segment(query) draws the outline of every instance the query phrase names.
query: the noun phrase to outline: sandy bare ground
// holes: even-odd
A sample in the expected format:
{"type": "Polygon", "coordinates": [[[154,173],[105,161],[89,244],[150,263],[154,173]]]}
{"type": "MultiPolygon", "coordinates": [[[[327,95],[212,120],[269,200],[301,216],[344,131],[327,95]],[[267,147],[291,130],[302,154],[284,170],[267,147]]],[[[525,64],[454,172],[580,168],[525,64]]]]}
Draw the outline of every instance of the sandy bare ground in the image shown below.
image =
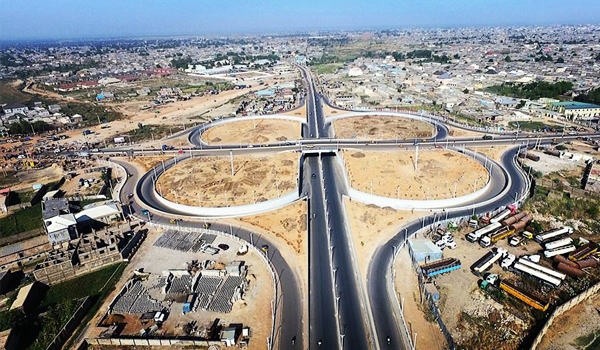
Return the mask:
{"type": "MultiPolygon", "coordinates": [[[[286,259],[301,286],[300,294],[304,299],[308,292],[308,242],[306,238],[307,232],[307,205],[305,201],[298,201],[298,202],[268,213],[236,219],[225,219],[221,221],[232,223],[234,226],[242,226],[257,233],[256,239],[260,239],[261,234],[268,237],[286,259]]],[[[308,316],[307,300],[303,299],[303,309],[304,319],[306,320],[308,316]]],[[[306,328],[303,335],[307,336],[306,328]]]]}
{"type": "Polygon", "coordinates": [[[419,200],[428,199],[432,200],[449,198],[461,196],[471,193],[485,186],[490,176],[481,164],[472,159],[453,151],[437,150],[419,150],[417,171],[415,171],[415,152],[402,150],[387,152],[368,151],[370,152],[350,151],[343,152],[343,157],[352,187],[358,190],[376,195],[394,198],[419,200]]]}
{"type": "Polygon", "coordinates": [[[301,138],[301,123],[284,120],[262,119],[264,120],[251,120],[234,122],[215,126],[205,131],[202,135],[202,139],[209,144],[261,144],[281,142],[292,140],[296,140],[301,138]]]}
{"type": "Polygon", "coordinates": [[[217,95],[211,95],[193,98],[187,101],[180,101],[159,107],[143,111],[138,108],[147,103],[137,101],[133,101],[110,104],[106,104],[125,114],[125,119],[113,121],[108,124],[111,127],[102,129],[99,125],[88,128],[96,134],[83,136],[81,130],[74,130],[64,133],[70,137],[61,143],[70,143],[76,141],[83,142],[87,141],[100,142],[105,139],[124,134],[138,127],[138,123],[147,124],[160,124],[183,125],[187,124],[188,127],[195,122],[192,118],[212,108],[215,108],[231,99],[257,89],[258,88],[244,89],[225,91],[217,95]],[[154,113],[157,109],[160,113],[154,113]]]}
{"type": "Polygon", "coordinates": [[[447,349],[447,342],[436,321],[428,321],[425,316],[425,311],[429,307],[426,302],[422,303],[419,294],[418,280],[411,263],[411,259],[407,249],[403,249],[397,256],[395,264],[396,273],[394,283],[400,300],[404,299],[404,317],[408,327],[412,330],[412,334],[417,333],[416,349],[431,350],[442,350],[447,349]]]}
{"type": "MultiPolygon", "coordinates": [[[[140,167],[145,172],[149,170],[164,161],[171,159],[171,157],[165,156],[145,156],[143,157],[137,157],[134,159],[132,159],[133,163],[134,163],[140,167]]],[[[129,159],[123,158],[116,158],[114,159],[125,161],[129,161],[129,159]]]]}
{"type": "Polygon", "coordinates": [[[458,128],[452,126],[448,126],[449,133],[448,134],[449,137],[473,137],[477,139],[481,138],[484,134],[484,133],[477,132],[458,128]]]}
{"type": "Polygon", "coordinates": [[[329,105],[323,104],[323,112],[325,116],[332,116],[344,113],[348,113],[348,111],[346,111],[339,109],[330,107],[329,105]]]}
{"type": "Polygon", "coordinates": [[[307,114],[307,109],[306,104],[301,107],[297,109],[286,112],[281,113],[281,114],[286,115],[294,116],[307,117],[308,113],[307,114]]]}
{"type": "Polygon", "coordinates": [[[482,147],[478,147],[472,148],[472,150],[485,155],[489,158],[495,161],[500,162],[503,154],[514,147],[514,145],[509,145],[508,146],[504,146],[482,147]]]}
{"type": "Polygon", "coordinates": [[[32,185],[40,183],[45,184],[50,182],[59,181],[63,177],[65,173],[62,168],[59,164],[52,164],[51,166],[41,169],[32,169],[18,172],[17,176],[20,181],[19,183],[11,187],[12,190],[31,189],[32,185]]]}
{"type": "Polygon", "coordinates": [[[298,153],[286,152],[266,156],[248,155],[233,157],[233,175],[232,177],[230,157],[224,156],[197,157],[183,161],[169,169],[166,173],[159,177],[158,190],[168,200],[187,205],[210,207],[217,207],[249,204],[279,197],[292,191],[297,188],[298,165],[299,160],[298,153]]]}
{"type": "Polygon", "coordinates": [[[368,115],[370,116],[364,116],[345,118],[333,121],[333,125],[335,132],[336,138],[349,139],[355,138],[360,139],[374,139],[378,140],[387,139],[403,139],[428,138],[433,136],[434,128],[431,124],[425,122],[402,117],[368,115]]]}
{"type": "Polygon", "coordinates": [[[390,208],[383,208],[372,205],[368,205],[345,198],[344,202],[358,262],[360,271],[364,281],[371,258],[376,249],[390,239],[399,232],[402,226],[424,215],[422,212],[401,211],[390,208]]]}
{"type": "MultiPolygon", "coordinates": [[[[582,302],[554,320],[552,325],[540,344],[539,349],[556,350],[575,350],[580,348],[575,340],[580,337],[587,336],[593,332],[600,330],[600,295],[597,295],[582,302]]],[[[580,343],[585,343],[581,339],[580,343]]]]}

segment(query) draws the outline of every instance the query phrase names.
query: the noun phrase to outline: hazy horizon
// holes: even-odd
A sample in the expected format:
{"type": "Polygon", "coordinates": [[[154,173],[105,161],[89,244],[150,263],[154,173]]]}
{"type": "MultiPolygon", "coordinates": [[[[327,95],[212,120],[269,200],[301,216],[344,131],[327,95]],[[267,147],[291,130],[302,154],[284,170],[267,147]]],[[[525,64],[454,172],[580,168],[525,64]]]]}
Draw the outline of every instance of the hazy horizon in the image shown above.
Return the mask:
{"type": "Polygon", "coordinates": [[[272,0],[253,2],[238,2],[229,0],[213,3],[182,0],[175,3],[167,3],[154,0],[132,0],[125,2],[110,0],[99,1],[92,6],[84,6],[79,2],[72,0],[48,2],[37,0],[19,2],[0,0],[0,41],[90,39],[140,37],[159,37],[256,34],[343,30],[380,30],[385,29],[471,27],[575,25],[600,24],[600,1],[580,0],[576,6],[556,0],[505,1],[489,0],[456,0],[452,2],[406,0],[369,2],[364,0],[318,2],[311,0],[300,3],[282,3],[272,0]]]}

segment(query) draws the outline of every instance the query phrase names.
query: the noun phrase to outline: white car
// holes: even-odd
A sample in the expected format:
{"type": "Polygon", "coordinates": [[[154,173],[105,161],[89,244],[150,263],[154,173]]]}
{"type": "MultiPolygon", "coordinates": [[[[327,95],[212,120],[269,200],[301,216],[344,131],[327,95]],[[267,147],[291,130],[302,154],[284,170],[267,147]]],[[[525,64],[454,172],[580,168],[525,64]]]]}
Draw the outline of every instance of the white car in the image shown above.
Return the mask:
{"type": "Polygon", "coordinates": [[[435,242],[436,246],[442,250],[446,247],[446,242],[443,240],[439,240],[435,242]]]}

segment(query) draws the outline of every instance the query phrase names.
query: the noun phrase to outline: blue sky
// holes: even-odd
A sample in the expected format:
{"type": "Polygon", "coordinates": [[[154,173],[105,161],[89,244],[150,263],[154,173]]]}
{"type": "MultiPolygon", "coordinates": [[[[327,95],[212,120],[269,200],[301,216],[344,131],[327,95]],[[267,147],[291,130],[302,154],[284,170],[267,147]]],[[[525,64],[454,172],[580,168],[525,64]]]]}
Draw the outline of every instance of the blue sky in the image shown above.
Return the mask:
{"type": "Polygon", "coordinates": [[[249,33],[263,32],[350,29],[374,29],[416,27],[463,27],[467,26],[512,25],[579,24],[600,23],[600,0],[370,0],[305,0],[299,1],[279,0],[97,0],[0,0],[0,40],[132,36],[249,33]]]}

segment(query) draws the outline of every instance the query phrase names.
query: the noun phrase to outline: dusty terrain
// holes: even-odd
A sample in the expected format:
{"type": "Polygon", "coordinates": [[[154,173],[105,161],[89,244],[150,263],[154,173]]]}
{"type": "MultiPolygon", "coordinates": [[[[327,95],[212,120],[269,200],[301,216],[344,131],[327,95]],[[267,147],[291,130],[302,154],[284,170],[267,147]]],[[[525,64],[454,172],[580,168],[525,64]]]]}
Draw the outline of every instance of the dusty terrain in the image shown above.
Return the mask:
{"type": "Polygon", "coordinates": [[[234,156],[233,169],[233,177],[231,171],[230,157],[225,156],[196,157],[181,162],[170,169],[160,177],[157,185],[159,193],[168,200],[187,205],[210,207],[229,206],[249,204],[279,197],[292,191],[297,188],[297,178],[299,157],[297,153],[287,152],[263,156],[254,155],[234,156]]]}
{"type": "MultiPolygon", "coordinates": [[[[600,298],[600,294],[582,301],[582,302],[554,320],[554,322],[540,344],[539,349],[556,350],[570,350],[585,349],[585,346],[590,346],[594,338],[593,333],[595,332],[596,345],[600,336],[600,298]]],[[[593,346],[586,349],[597,349],[593,346]]]]}
{"type": "Polygon", "coordinates": [[[415,152],[409,151],[378,152],[374,151],[365,152],[355,151],[343,151],[343,158],[350,182],[351,187],[364,192],[387,197],[404,199],[421,200],[428,199],[432,200],[451,198],[455,195],[459,197],[473,192],[485,186],[489,177],[483,166],[472,158],[468,158],[456,152],[445,150],[419,150],[418,171],[414,169],[415,152]]]}
{"type": "Polygon", "coordinates": [[[336,137],[344,139],[374,139],[378,140],[387,139],[403,139],[428,138],[433,136],[434,126],[425,122],[402,117],[370,115],[364,116],[345,118],[333,121],[333,125],[336,137]]]}
{"type": "Polygon", "coordinates": [[[92,195],[96,195],[102,187],[103,182],[101,180],[101,172],[84,173],[83,171],[79,171],[77,176],[69,180],[66,180],[64,184],[61,187],[61,191],[64,191],[66,196],[77,196],[92,195]],[[96,179],[98,181],[91,183],[89,187],[79,187],[79,180],[81,179],[88,180],[92,179],[96,179]]]}
{"type": "Polygon", "coordinates": [[[338,114],[347,113],[349,112],[341,109],[333,108],[326,104],[323,104],[323,112],[325,116],[333,116],[338,114]]]}
{"type": "Polygon", "coordinates": [[[53,164],[52,166],[41,169],[32,169],[23,171],[19,171],[16,175],[20,181],[19,183],[11,187],[12,190],[26,189],[30,189],[32,185],[40,183],[44,184],[55,181],[59,181],[64,175],[65,173],[62,168],[59,164],[53,164]]]}
{"type": "Polygon", "coordinates": [[[410,256],[407,249],[403,249],[398,255],[395,262],[396,275],[394,281],[396,291],[399,295],[399,300],[404,299],[404,317],[408,327],[413,331],[417,333],[417,349],[430,350],[442,350],[447,349],[447,342],[436,321],[428,317],[427,302],[421,303],[419,293],[418,278],[412,266],[410,256]]]}
{"type": "Polygon", "coordinates": [[[261,120],[251,120],[234,122],[215,126],[205,131],[202,135],[202,139],[209,144],[223,145],[240,144],[261,144],[283,142],[293,140],[301,139],[301,124],[292,121],[271,119],[263,119],[261,120]]]}
{"type": "Polygon", "coordinates": [[[383,208],[372,205],[367,205],[356,201],[352,201],[348,198],[344,198],[344,202],[350,228],[361,274],[365,279],[368,266],[375,249],[397,234],[403,225],[424,215],[423,213],[419,212],[401,211],[390,208],[383,208]]]}
{"type": "MultiPolygon", "coordinates": [[[[268,236],[292,268],[295,275],[301,286],[301,296],[306,296],[308,292],[308,242],[306,238],[307,232],[307,205],[305,201],[299,201],[283,208],[263,214],[235,219],[226,219],[222,221],[231,223],[235,226],[242,226],[257,233],[256,239],[260,239],[261,235],[268,236]]],[[[304,319],[308,318],[308,309],[304,303],[304,319]]],[[[307,336],[306,329],[305,336],[307,336]]]]}
{"type": "MultiPolygon", "coordinates": [[[[143,157],[137,157],[132,160],[133,162],[143,169],[144,173],[157,165],[163,161],[167,161],[173,157],[165,156],[145,156],[143,157]]],[[[127,159],[123,158],[115,158],[118,159],[127,161],[127,159]]]]}
{"type": "Polygon", "coordinates": [[[480,139],[485,134],[483,133],[463,129],[451,126],[448,126],[448,136],[451,137],[456,137],[456,138],[460,137],[464,138],[465,137],[472,137],[476,139],[480,139]]]}
{"type": "Polygon", "coordinates": [[[509,145],[507,146],[503,146],[483,147],[479,147],[471,148],[472,150],[485,155],[490,159],[491,159],[497,162],[500,162],[503,154],[510,149],[516,147],[513,145],[509,145]]]}

